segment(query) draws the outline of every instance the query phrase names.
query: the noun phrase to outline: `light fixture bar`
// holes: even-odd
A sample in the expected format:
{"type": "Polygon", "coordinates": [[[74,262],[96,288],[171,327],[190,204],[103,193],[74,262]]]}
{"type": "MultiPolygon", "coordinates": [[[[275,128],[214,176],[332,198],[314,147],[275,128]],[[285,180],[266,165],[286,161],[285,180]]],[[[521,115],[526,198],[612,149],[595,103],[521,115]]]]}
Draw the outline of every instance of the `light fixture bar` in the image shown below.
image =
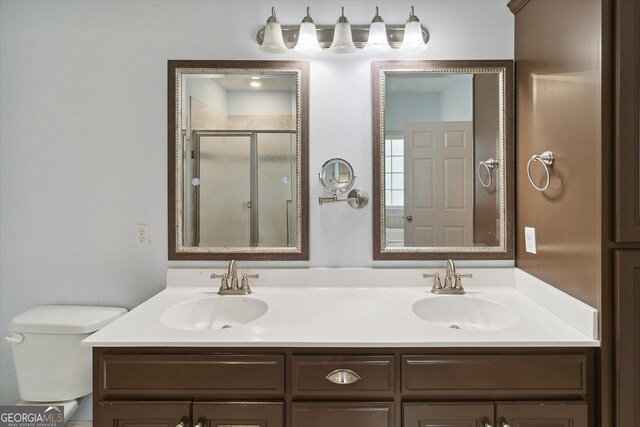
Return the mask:
{"type": "MultiPolygon", "coordinates": [[[[404,37],[405,25],[397,26],[387,25],[386,28],[388,42],[392,48],[399,48],[402,44],[404,37]]],[[[363,48],[367,44],[369,33],[369,25],[352,25],[351,28],[354,45],[358,48],[363,48]]],[[[316,25],[319,45],[324,49],[328,49],[332,44],[334,32],[334,26],[328,26],[316,25]]],[[[299,30],[299,26],[282,26],[282,32],[285,45],[291,50],[297,42],[299,30]]],[[[264,27],[257,32],[257,42],[262,45],[264,38],[264,27]]],[[[429,39],[429,32],[422,26],[422,38],[426,44],[429,39]]]]}

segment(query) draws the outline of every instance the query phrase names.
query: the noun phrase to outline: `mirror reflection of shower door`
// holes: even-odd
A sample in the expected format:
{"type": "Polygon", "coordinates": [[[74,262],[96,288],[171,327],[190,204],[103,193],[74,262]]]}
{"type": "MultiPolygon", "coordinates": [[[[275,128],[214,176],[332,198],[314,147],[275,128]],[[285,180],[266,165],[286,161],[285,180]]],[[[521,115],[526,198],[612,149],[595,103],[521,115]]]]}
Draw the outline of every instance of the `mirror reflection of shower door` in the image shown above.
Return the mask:
{"type": "Polygon", "coordinates": [[[272,247],[295,246],[297,238],[296,219],[294,208],[297,204],[295,187],[296,179],[296,137],[294,132],[261,131],[194,131],[193,178],[199,179],[192,206],[196,214],[193,236],[194,246],[229,247],[272,247]]]}
{"type": "Polygon", "coordinates": [[[195,242],[197,246],[243,247],[250,246],[251,240],[251,145],[253,137],[251,133],[232,135],[195,135],[195,159],[194,176],[199,179],[195,200],[196,210],[195,242]]]}
{"type": "Polygon", "coordinates": [[[292,210],[297,204],[295,198],[295,168],[296,163],[295,154],[295,134],[276,132],[258,132],[256,136],[257,142],[257,222],[258,246],[267,247],[278,247],[295,246],[296,236],[296,231],[294,226],[296,217],[292,210]]]}

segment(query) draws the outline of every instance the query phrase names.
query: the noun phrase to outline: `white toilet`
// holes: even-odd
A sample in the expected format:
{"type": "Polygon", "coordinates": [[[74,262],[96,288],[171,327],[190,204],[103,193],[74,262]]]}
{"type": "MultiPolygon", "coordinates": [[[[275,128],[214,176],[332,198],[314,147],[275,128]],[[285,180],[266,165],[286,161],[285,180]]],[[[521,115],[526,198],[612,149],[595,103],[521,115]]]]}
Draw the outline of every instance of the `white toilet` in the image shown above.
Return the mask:
{"type": "Polygon", "coordinates": [[[12,344],[13,353],[19,392],[23,401],[19,405],[33,405],[64,406],[64,423],[68,421],[79,405],[76,399],[92,392],[91,370],[91,348],[80,346],[81,341],[99,329],[126,313],[127,309],[111,307],[50,305],[35,307],[16,316],[9,325],[9,334],[5,339],[12,344]]]}

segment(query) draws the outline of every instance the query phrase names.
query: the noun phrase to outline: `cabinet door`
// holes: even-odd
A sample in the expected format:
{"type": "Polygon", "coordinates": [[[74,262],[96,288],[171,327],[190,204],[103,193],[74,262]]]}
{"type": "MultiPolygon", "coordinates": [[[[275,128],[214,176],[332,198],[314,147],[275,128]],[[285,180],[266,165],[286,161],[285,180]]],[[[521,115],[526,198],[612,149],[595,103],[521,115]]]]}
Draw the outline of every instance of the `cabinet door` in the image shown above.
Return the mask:
{"type": "Polygon", "coordinates": [[[357,403],[337,402],[319,403],[293,403],[292,408],[292,427],[393,427],[394,423],[393,419],[394,415],[393,407],[393,403],[377,403],[361,402],[357,403]]]}
{"type": "Polygon", "coordinates": [[[617,370],[615,397],[617,420],[618,426],[640,426],[640,251],[616,251],[615,256],[615,330],[616,344],[615,355],[617,370]]]}
{"type": "Polygon", "coordinates": [[[615,234],[617,242],[640,242],[640,182],[638,178],[640,173],[640,40],[640,3],[634,0],[620,0],[615,2],[615,63],[614,78],[615,83],[614,100],[615,121],[614,125],[615,147],[615,175],[616,185],[615,234]]]}
{"type": "Polygon", "coordinates": [[[194,425],[201,427],[284,427],[283,417],[284,405],[282,402],[228,402],[221,403],[193,402],[193,413],[194,425]]]}
{"type": "Polygon", "coordinates": [[[138,402],[134,401],[126,402],[107,402],[103,401],[98,403],[97,408],[97,413],[95,418],[97,427],[174,427],[182,425],[186,426],[190,425],[189,415],[190,413],[190,402],[138,402]]]}
{"type": "Polygon", "coordinates": [[[506,426],[515,427],[588,427],[588,412],[586,403],[497,403],[496,408],[497,419],[498,421],[497,426],[502,427],[506,426]]]}
{"type": "Polygon", "coordinates": [[[422,403],[418,404],[403,404],[403,427],[478,427],[493,426],[494,412],[494,405],[490,403],[439,403],[425,404],[422,403]]]}

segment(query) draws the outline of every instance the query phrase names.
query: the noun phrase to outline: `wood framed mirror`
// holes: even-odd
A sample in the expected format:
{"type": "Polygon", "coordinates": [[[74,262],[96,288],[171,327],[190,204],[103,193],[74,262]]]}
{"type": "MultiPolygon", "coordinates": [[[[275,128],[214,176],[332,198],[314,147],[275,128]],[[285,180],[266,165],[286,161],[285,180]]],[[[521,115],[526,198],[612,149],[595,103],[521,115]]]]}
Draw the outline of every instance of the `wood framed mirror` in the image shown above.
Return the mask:
{"type": "Polygon", "coordinates": [[[512,61],[494,60],[468,60],[464,61],[374,61],[372,65],[373,141],[373,256],[374,260],[461,259],[514,259],[514,170],[512,61]]]}
{"type": "Polygon", "coordinates": [[[168,224],[169,260],[211,260],[224,259],[253,260],[309,260],[308,179],[308,120],[309,64],[305,61],[221,61],[169,60],[168,66],[168,224]]]}

